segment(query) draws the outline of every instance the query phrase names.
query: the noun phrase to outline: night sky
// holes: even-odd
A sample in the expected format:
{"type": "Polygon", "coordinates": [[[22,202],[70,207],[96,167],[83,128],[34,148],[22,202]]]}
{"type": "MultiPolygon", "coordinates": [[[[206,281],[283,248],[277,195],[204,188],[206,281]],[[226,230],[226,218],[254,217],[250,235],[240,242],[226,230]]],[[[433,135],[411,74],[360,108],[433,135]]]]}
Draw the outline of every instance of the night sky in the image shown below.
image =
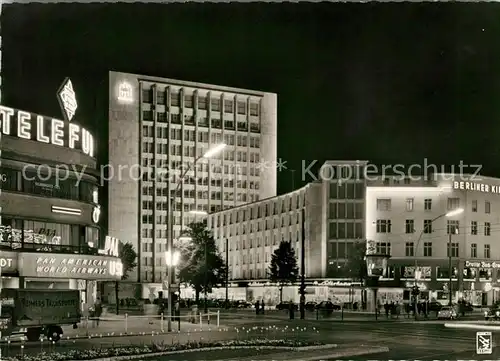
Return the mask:
{"type": "MultiPolygon", "coordinates": [[[[499,6],[495,4],[438,4],[434,3],[380,4],[216,4],[124,5],[112,4],[4,5],[2,16],[3,56],[3,101],[5,105],[62,118],[55,93],[65,76],[71,77],[79,102],[76,120],[104,137],[107,111],[107,71],[114,70],[274,92],[278,94],[278,156],[286,160],[289,169],[295,168],[295,187],[301,184],[301,160],[352,159],[366,159],[376,164],[423,163],[425,157],[436,164],[482,164],[484,175],[500,176],[499,148],[500,86],[499,6]]],[[[291,191],[291,173],[283,170],[279,175],[279,193],[291,191]]],[[[105,154],[107,140],[101,139],[100,154],[105,154]]]]}

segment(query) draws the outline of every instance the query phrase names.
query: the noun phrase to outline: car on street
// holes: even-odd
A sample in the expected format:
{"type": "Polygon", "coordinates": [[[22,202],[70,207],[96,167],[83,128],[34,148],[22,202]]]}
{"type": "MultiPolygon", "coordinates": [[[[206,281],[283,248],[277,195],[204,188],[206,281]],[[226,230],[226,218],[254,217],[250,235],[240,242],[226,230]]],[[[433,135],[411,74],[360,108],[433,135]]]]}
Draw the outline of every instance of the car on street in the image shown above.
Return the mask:
{"type": "Polygon", "coordinates": [[[432,301],[434,302],[429,302],[428,307],[428,311],[431,312],[439,312],[443,307],[443,306],[440,302],[432,301]]]}
{"type": "MultiPolygon", "coordinates": [[[[290,308],[290,303],[288,302],[284,302],[277,304],[276,307],[277,310],[289,310],[290,308]]],[[[297,304],[293,304],[294,310],[298,310],[299,308],[297,304]]]]}
{"type": "Polygon", "coordinates": [[[484,316],[486,321],[491,320],[496,320],[494,321],[500,320],[500,308],[498,307],[491,307],[490,309],[484,312],[484,316]]]}
{"type": "Polygon", "coordinates": [[[308,311],[314,311],[316,308],[317,303],[312,301],[310,301],[305,304],[305,309],[308,311]]]}
{"type": "Polygon", "coordinates": [[[443,306],[438,312],[437,318],[440,319],[455,319],[459,316],[458,315],[456,308],[452,306],[443,306]]]}
{"type": "Polygon", "coordinates": [[[323,301],[316,305],[316,309],[321,310],[330,311],[337,310],[341,310],[341,306],[333,303],[334,302],[328,301],[323,301]]]}

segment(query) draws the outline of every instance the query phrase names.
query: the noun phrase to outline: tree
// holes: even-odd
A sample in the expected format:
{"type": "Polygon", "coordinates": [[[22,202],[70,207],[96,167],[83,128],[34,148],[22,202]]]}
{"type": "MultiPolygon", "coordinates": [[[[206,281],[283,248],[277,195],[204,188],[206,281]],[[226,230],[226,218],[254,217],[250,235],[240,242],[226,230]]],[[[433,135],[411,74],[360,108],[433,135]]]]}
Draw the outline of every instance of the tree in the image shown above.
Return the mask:
{"type": "MultiPolygon", "coordinates": [[[[119,257],[121,260],[123,269],[121,280],[127,280],[131,271],[137,266],[136,259],[137,261],[137,254],[133,247],[131,243],[125,243],[119,242],[119,257]]],[[[115,281],[115,288],[116,310],[116,314],[119,315],[119,281],[115,281]]]]}
{"type": "Polygon", "coordinates": [[[283,289],[284,285],[296,282],[298,277],[298,270],[297,261],[294,250],[290,242],[282,241],[279,246],[272,255],[269,271],[269,277],[270,281],[279,285],[280,295],[280,304],[283,300],[283,289]]]}
{"type": "Polygon", "coordinates": [[[195,291],[196,303],[199,299],[200,293],[204,293],[206,298],[207,293],[211,292],[213,287],[224,283],[226,279],[225,274],[227,271],[225,263],[218,251],[212,232],[208,230],[203,222],[196,222],[189,225],[183,235],[188,241],[177,247],[181,253],[179,268],[179,277],[180,281],[190,285],[195,291]]]}
{"type": "MultiPolygon", "coordinates": [[[[347,261],[341,270],[343,277],[350,278],[354,282],[359,282],[364,286],[368,277],[368,273],[367,266],[365,258],[367,250],[367,241],[356,241],[351,251],[348,255],[347,261]]],[[[361,298],[362,304],[366,304],[366,300],[364,300],[364,292],[361,292],[361,298]]]]}

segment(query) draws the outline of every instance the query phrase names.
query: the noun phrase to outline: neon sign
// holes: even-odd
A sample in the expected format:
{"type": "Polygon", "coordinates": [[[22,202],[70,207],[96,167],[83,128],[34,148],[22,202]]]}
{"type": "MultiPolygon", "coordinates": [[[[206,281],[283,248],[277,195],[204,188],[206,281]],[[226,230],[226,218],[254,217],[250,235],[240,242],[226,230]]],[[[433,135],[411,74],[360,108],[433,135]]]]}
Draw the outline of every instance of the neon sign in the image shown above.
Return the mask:
{"type": "Polygon", "coordinates": [[[459,190],[465,190],[476,191],[485,193],[489,193],[500,194],[500,186],[495,185],[491,185],[483,183],[479,183],[462,181],[454,181],[453,184],[453,188],[459,190]]]}
{"type": "Polygon", "coordinates": [[[73,89],[72,83],[70,79],[66,78],[57,93],[57,96],[60,104],[63,111],[64,116],[67,121],[71,121],[75,114],[76,110],[78,106],[75,93],[73,89]]]}
{"type": "Polygon", "coordinates": [[[120,102],[125,103],[132,103],[133,101],[133,89],[131,85],[127,82],[123,82],[119,84],[118,89],[118,94],[117,98],[120,102]]]}
{"type": "Polygon", "coordinates": [[[23,111],[4,106],[0,106],[0,118],[2,134],[16,137],[70,148],[80,150],[85,154],[93,157],[95,147],[94,138],[90,132],[76,124],[23,111]]]}
{"type": "Polygon", "coordinates": [[[104,249],[100,250],[98,250],[99,254],[112,256],[117,257],[119,257],[119,241],[118,239],[114,237],[106,236],[105,239],[105,244],[104,249]]]}
{"type": "Polygon", "coordinates": [[[92,218],[93,222],[97,224],[99,222],[100,214],[100,207],[94,207],[92,214],[92,218]]]}

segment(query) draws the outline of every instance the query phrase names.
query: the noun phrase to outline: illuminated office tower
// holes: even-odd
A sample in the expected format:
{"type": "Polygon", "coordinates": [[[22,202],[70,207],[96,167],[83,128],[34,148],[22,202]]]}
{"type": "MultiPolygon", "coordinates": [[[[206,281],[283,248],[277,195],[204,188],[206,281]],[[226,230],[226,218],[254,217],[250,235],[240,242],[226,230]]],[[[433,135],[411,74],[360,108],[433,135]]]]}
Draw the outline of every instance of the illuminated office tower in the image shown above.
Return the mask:
{"type": "Polygon", "coordinates": [[[276,195],[276,158],[277,94],[205,84],[114,72],[110,72],[109,89],[109,162],[116,172],[109,182],[109,231],[118,238],[131,241],[137,247],[138,259],[137,273],[131,280],[150,284],[160,284],[165,276],[165,251],[167,235],[168,196],[175,197],[174,212],[174,239],[178,238],[182,228],[197,218],[191,211],[215,212],[276,195]],[[224,150],[210,159],[200,159],[193,165],[203,153],[222,143],[226,144],[224,150]],[[178,193],[174,191],[179,183],[179,175],[187,166],[192,166],[178,193]],[[135,171],[118,174],[118,167],[131,169],[135,166],[135,171]],[[137,175],[137,164],[144,171],[142,175],[137,175]]]}

